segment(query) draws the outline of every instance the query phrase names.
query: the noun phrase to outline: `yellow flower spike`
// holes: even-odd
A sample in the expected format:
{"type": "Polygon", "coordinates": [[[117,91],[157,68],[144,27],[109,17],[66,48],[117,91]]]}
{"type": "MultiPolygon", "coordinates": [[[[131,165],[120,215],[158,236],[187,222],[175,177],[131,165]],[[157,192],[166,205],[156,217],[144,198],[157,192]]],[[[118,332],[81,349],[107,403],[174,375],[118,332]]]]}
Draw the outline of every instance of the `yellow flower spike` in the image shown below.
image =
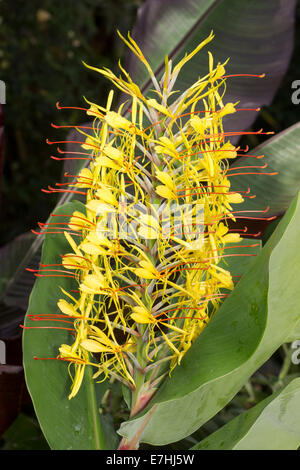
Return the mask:
{"type": "Polygon", "coordinates": [[[78,287],[71,293],[62,290],[65,298],[59,299],[58,307],[64,316],[74,319],[74,339],[72,345],[61,345],[59,357],[75,369],[70,397],[75,396],[81,385],[86,364],[96,367],[94,378],[118,380],[132,389],[132,417],[145,405],[145,391],[151,397],[153,383],[150,378],[145,381],[145,371],[150,362],[153,367],[153,377],[159,378],[166,370],[156,358],[163,357],[169,365],[170,372],[177,365],[218,309],[223,299],[223,290],[231,291],[234,286],[230,272],[220,267],[226,246],[241,241],[241,236],[227,227],[227,219],[235,220],[232,204],[243,204],[242,194],[230,190],[230,176],[226,175],[229,166],[228,161],[237,157],[239,148],[231,144],[223,130],[223,119],[238,111],[235,103],[226,103],[226,86],[225,63],[214,63],[213,55],[209,53],[207,73],[180,94],[172,96],[177,76],[183,66],[214,38],[212,33],[174,66],[166,56],[164,72],[158,81],[142,51],[130,35],[126,38],[119,36],[145,66],[154,85],[154,90],[145,95],[120,63],[121,77],[116,76],[110,69],[90,67],[109,80],[127,96],[118,109],[113,107],[113,90],[109,93],[106,103],[102,106],[88,101],[87,115],[93,118],[93,134],[89,135],[80,130],[84,136],[83,147],[90,156],[87,166],[81,170],[71,185],[86,192],[85,210],[73,212],[64,235],[70,246],[68,253],[62,255],[61,265],[75,278],[78,287]]]}

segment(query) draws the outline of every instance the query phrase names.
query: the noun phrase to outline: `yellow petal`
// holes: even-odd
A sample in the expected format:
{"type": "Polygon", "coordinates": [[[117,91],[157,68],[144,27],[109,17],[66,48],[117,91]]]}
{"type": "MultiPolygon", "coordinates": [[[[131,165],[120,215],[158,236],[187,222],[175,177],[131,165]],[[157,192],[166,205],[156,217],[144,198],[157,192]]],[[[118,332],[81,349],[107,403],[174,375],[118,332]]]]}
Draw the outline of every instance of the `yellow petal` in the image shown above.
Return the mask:
{"type": "Polygon", "coordinates": [[[204,134],[206,127],[206,123],[204,118],[201,119],[197,116],[193,116],[190,120],[189,122],[193,129],[199,134],[204,134]]]}
{"type": "Polygon", "coordinates": [[[98,215],[100,215],[112,212],[116,212],[116,210],[112,205],[105,203],[100,200],[96,199],[93,199],[86,204],[86,206],[89,210],[94,212],[98,215]]]}
{"type": "Polygon", "coordinates": [[[173,180],[173,178],[168,173],[157,170],[156,171],[156,176],[159,181],[160,181],[169,188],[169,189],[174,190],[175,186],[173,180]]]}
{"type": "Polygon", "coordinates": [[[121,162],[123,161],[123,155],[122,151],[116,148],[109,145],[105,145],[107,146],[104,146],[103,151],[107,156],[114,160],[121,162]]]}
{"type": "Polygon", "coordinates": [[[153,273],[148,270],[141,268],[136,268],[134,271],[137,276],[141,278],[148,279],[155,279],[157,276],[153,273]]]}
{"type": "Polygon", "coordinates": [[[60,299],[57,305],[61,312],[65,314],[73,317],[77,317],[81,316],[76,310],[73,305],[72,305],[65,300],[64,299],[60,299]]]}
{"type": "Polygon", "coordinates": [[[100,255],[105,253],[105,250],[102,248],[91,243],[85,242],[83,242],[80,246],[80,247],[86,254],[95,255],[100,255]]]}
{"type": "Polygon", "coordinates": [[[87,351],[96,353],[107,352],[111,352],[111,349],[107,347],[104,346],[98,342],[90,339],[86,339],[82,341],[81,340],[80,346],[87,350],[87,351]]]}
{"type": "Polygon", "coordinates": [[[104,189],[99,189],[96,191],[96,195],[99,199],[105,203],[110,204],[114,206],[118,206],[118,202],[112,191],[108,189],[102,188],[104,189]]]}
{"type": "Polygon", "coordinates": [[[231,194],[227,195],[227,200],[230,204],[233,203],[235,204],[244,202],[244,200],[240,193],[233,193],[235,194],[231,194]]]}
{"type": "Polygon", "coordinates": [[[236,110],[233,103],[227,103],[218,113],[218,117],[222,117],[226,115],[231,114],[236,112],[236,110]]]}
{"type": "Polygon", "coordinates": [[[241,241],[242,239],[238,233],[231,233],[222,237],[222,241],[225,243],[237,243],[241,241]]]}
{"type": "Polygon", "coordinates": [[[146,101],[147,105],[170,117],[172,117],[172,115],[168,109],[164,106],[160,104],[154,99],[150,99],[146,101]]]}
{"type": "Polygon", "coordinates": [[[175,199],[175,194],[166,186],[162,185],[158,185],[155,190],[158,195],[167,199],[175,199]]]}
{"type": "Polygon", "coordinates": [[[113,111],[108,111],[105,117],[104,118],[108,125],[112,127],[113,128],[120,128],[129,131],[133,132],[134,128],[131,124],[133,123],[123,117],[117,113],[113,111]]]}
{"type": "Polygon", "coordinates": [[[146,308],[146,307],[139,306],[135,306],[134,308],[133,306],[133,313],[131,314],[131,318],[135,321],[139,323],[147,324],[151,323],[155,323],[155,320],[151,314],[146,308]]]}

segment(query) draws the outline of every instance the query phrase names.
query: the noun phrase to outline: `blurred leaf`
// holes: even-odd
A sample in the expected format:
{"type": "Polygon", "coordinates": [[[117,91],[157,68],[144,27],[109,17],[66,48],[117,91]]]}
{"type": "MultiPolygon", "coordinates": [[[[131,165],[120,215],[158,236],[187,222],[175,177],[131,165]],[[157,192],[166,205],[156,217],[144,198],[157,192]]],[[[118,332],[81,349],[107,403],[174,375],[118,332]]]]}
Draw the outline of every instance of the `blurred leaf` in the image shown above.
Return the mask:
{"type": "Polygon", "coordinates": [[[2,437],[4,440],[4,444],[1,448],[1,450],[48,450],[49,448],[38,425],[35,420],[22,413],[21,412],[16,419],[10,427],[4,434],[2,437]]]}
{"type": "Polygon", "coordinates": [[[300,269],[300,253],[298,249],[300,228],[300,203],[298,194],[272,236],[228,298],[224,302],[215,316],[186,354],[181,363],[174,371],[173,376],[164,383],[142,416],[127,422],[121,426],[119,433],[129,438],[135,434],[142,424],[146,413],[156,404],[156,408],[143,434],[142,441],[155,445],[162,445],[179,440],[192,433],[206,422],[228,403],[257,369],[284,343],[299,320],[299,283],[295,272],[300,269]]]}
{"type": "MultiPolygon", "coordinates": [[[[11,242],[0,249],[0,337],[10,337],[19,333],[19,325],[23,320],[25,312],[28,303],[22,298],[20,302],[13,295],[13,301],[11,306],[8,298],[6,296],[6,289],[11,279],[15,274],[20,263],[23,258],[25,253],[29,250],[32,244],[34,237],[33,233],[26,233],[17,237],[11,242]]],[[[33,285],[32,275],[30,279],[27,272],[25,278],[28,282],[26,287],[27,297],[33,285]]],[[[22,283],[22,289],[25,290],[25,285],[22,283]]],[[[17,291],[13,294],[17,296],[17,291]]]]}
{"type": "Polygon", "coordinates": [[[31,245],[35,236],[31,233],[26,233],[17,237],[11,242],[4,246],[0,248],[0,297],[3,292],[7,284],[15,272],[17,268],[20,261],[31,245]]]}
{"type": "MultiPolygon", "coordinates": [[[[27,251],[23,251],[22,255],[19,259],[15,258],[15,271],[4,289],[0,298],[0,330],[4,336],[6,331],[12,332],[11,335],[15,332],[23,318],[28,306],[29,296],[34,285],[35,279],[31,271],[27,271],[26,269],[37,269],[41,258],[41,250],[44,239],[44,235],[42,234],[34,237],[36,237],[27,251]]],[[[57,208],[71,200],[73,195],[69,193],[65,193],[60,199],[56,207],[57,208]]],[[[50,217],[47,222],[49,222],[51,215],[50,217]]]]}
{"type": "Polygon", "coordinates": [[[300,340],[300,319],[295,326],[295,327],[288,337],[286,341],[287,342],[294,342],[292,341],[300,340]]]}
{"type": "MultiPolygon", "coordinates": [[[[268,164],[267,168],[248,170],[244,170],[249,172],[262,173],[261,175],[242,175],[232,178],[231,183],[233,191],[245,190],[250,187],[251,193],[257,196],[253,199],[246,199],[242,209],[249,210],[263,210],[270,206],[270,210],[266,213],[255,212],[255,217],[268,217],[274,215],[280,215],[285,212],[292,200],[299,190],[300,186],[300,169],[299,160],[300,138],[300,123],[298,123],[271,138],[250,153],[254,155],[264,155],[263,159],[257,160],[253,164],[253,158],[247,157],[239,160],[229,168],[233,171],[235,167],[256,165],[261,166],[268,164]],[[270,176],[262,174],[265,172],[278,172],[278,174],[270,176]]],[[[235,173],[240,173],[239,169],[235,173]]]]}
{"type": "Polygon", "coordinates": [[[194,450],[297,450],[300,445],[300,378],[297,378],[291,382],[281,391],[272,395],[254,407],[240,415],[192,448],[194,450]]]}
{"type": "MultiPolygon", "coordinates": [[[[203,0],[199,1],[191,0],[148,0],[141,6],[132,34],[155,72],[158,76],[163,68],[166,54],[175,64],[187,53],[191,51],[213,31],[216,37],[207,47],[212,53],[216,62],[223,62],[230,58],[226,68],[226,74],[266,74],[266,78],[234,77],[229,79],[226,92],[226,102],[239,102],[241,107],[254,108],[270,104],[287,69],[293,46],[293,32],[296,0],[274,0],[270,2],[262,2],[258,0],[203,0]]],[[[208,57],[206,51],[197,55],[185,65],[176,83],[176,90],[184,90],[200,76],[207,75],[208,57]]],[[[145,90],[152,86],[144,66],[133,53],[129,55],[126,68],[133,80],[145,90]]],[[[258,116],[255,112],[241,111],[230,117],[229,128],[234,131],[247,129],[258,116]]]]}
{"type": "MultiPolygon", "coordinates": [[[[32,322],[27,315],[25,324],[27,327],[38,326],[49,326],[49,329],[25,330],[23,338],[24,365],[27,384],[41,428],[51,448],[56,450],[63,449],[91,450],[96,449],[109,449],[114,438],[114,431],[110,428],[109,439],[105,435],[100,421],[99,406],[99,401],[106,388],[106,384],[98,384],[95,388],[95,382],[92,378],[92,371],[87,367],[82,385],[79,392],[73,399],[69,400],[71,382],[68,372],[68,364],[63,361],[57,361],[58,349],[62,343],[68,344],[73,341],[70,331],[53,329],[58,324],[53,321],[32,322]],[[43,358],[52,358],[55,360],[34,360],[34,357],[43,358]]],[[[28,314],[51,314],[60,313],[57,306],[58,299],[63,297],[60,286],[69,292],[76,287],[76,282],[72,279],[64,277],[43,277],[36,280],[29,302],[28,314]]],[[[59,263],[60,255],[68,252],[70,246],[63,235],[46,235],[42,253],[42,264],[59,263]]],[[[56,210],[54,214],[71,214],[76,210],[86,211],[83,205],[75,201],[71,203],[65,204],[56,210]]],[[[60,223],[69,219],[60,217],[60,223]]],[[[61,325],[68,327],[68,322],[61,325]]],[[[106,431],[109,423],[105,422],[106,431]]]]}

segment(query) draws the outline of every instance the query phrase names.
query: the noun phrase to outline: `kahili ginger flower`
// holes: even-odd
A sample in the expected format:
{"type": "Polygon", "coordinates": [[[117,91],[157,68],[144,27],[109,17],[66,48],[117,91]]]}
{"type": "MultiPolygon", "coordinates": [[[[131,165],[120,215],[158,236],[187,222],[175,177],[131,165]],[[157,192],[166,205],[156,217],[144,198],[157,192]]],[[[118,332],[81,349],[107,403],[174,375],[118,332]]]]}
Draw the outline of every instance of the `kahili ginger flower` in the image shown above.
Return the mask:
{"type": "Polygon", "coordinates": [[[175,368],[217,311],[221,303],[234,287],[233,279],[223,260],[226,248],[240,242],[241,236],[228,227],[228,221],[236,221],[236,209],[250,192],[238,193],[231,189],[229,162],[244,151],[230,143],[230,136],[238,133],[223,132],[223,118],[242,109],[235,103],[224,103],[226,77],[224,64],[215,64],[209,52],[208,72],[187,89],[180,92],[176,89],[176,78],[186,63],[214,38],[212,34],[173,67],[172,61],[166,58],[164,74],[158,80],[137,44],[128,33],[128,38],[121,38],[145,66],[153,83],[153,90],[146,96],[120,64],[121,77],[106,69],[93,69],[112,82],[128,99],[116,110],[112,109],[114,91],[110,91],[105,106],[88,102],[87,115],[94,119],[90,134],[83,126],[77,128],[83,136],[77,158],[86,158],[88,165],[73,179],[67,174],[66,188],[50,188],[50,191],[65,191],[83,195],[85,199],[85,211],[72,213],[64,232],[70,247],[68,253],[63,254],[62,271],[75,278],[78,284],[78,294],[63,291],[58,307],[62,315],[74,322],[74,339],[72,344],[61,344],[58,358],[74,364],[73,383],[69,397],[74,397],[79,390],[87,363],[93,367],[95,380],[104,380],[110,376],[132,389],[131,417],[139,412],[155,392],[162,379],[175,368]]]}

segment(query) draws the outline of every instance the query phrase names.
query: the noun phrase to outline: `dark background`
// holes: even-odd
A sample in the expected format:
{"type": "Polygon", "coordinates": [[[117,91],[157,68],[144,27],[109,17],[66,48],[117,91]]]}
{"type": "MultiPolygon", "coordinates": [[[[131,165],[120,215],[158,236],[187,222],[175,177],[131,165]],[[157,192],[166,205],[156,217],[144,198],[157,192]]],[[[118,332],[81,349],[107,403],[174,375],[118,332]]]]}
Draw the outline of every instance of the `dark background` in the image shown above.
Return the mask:
{"type": "Polygon", "coordinates": [[[60,180],[63,164],[50,159],[51,149],[46,143],[46,138],[54,140],[64,140],[67,132],[51,128],[51,123],[74,125],[86,120],[85,112],[69,111],[57,111],[56,106],[57,101],[66,106],[84,106],[83,96],[98,103],[105,103],[110,84],[96,73],[85,68],[82,61],[97,67],[107,67],[117,70],[117,59],[123,56],[125,49],[115,30],[118,29],[125,34],[131,29],[136,17],[137,7],[143,2],[139,0],[29,0],[1,0],[0,5],[0,79],[6,83],[6,105],[2,106],[5,130],[3,147],[1,155],[1,223],[0,246],[9,241],[17,235],[36,227],[37,220],[45,221],[56,203],[56,196],[41,194],[41,189],[60,180]]]}

